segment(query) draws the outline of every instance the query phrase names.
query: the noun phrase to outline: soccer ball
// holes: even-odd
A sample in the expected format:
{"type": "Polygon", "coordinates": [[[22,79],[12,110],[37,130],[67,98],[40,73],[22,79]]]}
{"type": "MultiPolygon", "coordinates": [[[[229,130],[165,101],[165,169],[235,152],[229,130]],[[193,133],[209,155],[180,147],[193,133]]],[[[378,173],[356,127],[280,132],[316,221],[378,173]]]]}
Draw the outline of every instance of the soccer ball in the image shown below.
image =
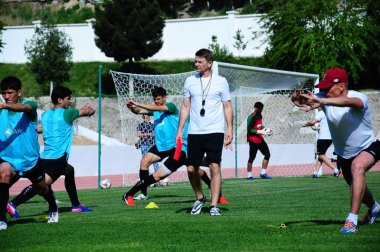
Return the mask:
{"type": "Polygon", "coordinates": [[[101,180],[100,185],[101,188],[103,189],[107,189],[111,188],[111,183],[110,179],[104,178],[106,179],[101,180]]]}
{"type": "Polygon", "coordinates": [[[264,131],[266,131],[268,136],[272,135],[273,133],[272,129],[268,127],[264,129],[266,130],[264,131]]]}
{"type": "Polygon", "coordinates": [[[319,130],[320,128],[320,123],[316,123],[310,127],[314,130],[319,130]]]}

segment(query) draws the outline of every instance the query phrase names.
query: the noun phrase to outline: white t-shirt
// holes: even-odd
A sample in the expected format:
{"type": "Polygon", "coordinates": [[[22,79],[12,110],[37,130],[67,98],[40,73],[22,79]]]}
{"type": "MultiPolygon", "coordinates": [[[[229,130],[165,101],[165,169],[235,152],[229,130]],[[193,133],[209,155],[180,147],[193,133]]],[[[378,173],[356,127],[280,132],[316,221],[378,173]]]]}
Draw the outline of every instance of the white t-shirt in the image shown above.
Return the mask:
{"type": "Polygon", "coordinates": [[[341,107],[325,105],[323,107],[328,123],[333,142],[335,149],[335,153],[343,158],[348,159],[356,157],[362,150],[366,148],[372,143],[376,141],[372,128],[370,110],[367,96],[358,92],[350,90],[348,93],[348,97],[356,97],[363,101],[363,108],[361,109],[349,107],[341,107]]]}
{"type": "Polygon", "coordinates": [[[326,117],[323,111],[322,110],[318,110],[316,114],[315,119],[317,119],[320,124],[320,127],[318,131],[318,139],[324,139],[331,140],[331,137],[330,130],[329,130],[327,122],[326,117]]]}
{"type": "Polygon", "coordinates": [[[210,78],[211,77],[202,78],[202,84],[198,72],[193,76],[189,76],[186,80],[184,86],[184,91],[183,93],[184,97],[191,99],[190,120],[188,134],[199,134],[220,133],[224,133],[224,113],[223,102],[231,100],[228,83],[226,79],[214,73],[211,80],[209,87],[207,88],[210,78]],[[204,90],[203,98],[205,99],[205,103],[204,107],[205,113],[204,117],[200,116],[200,111],[202,108],[202,85],[204,90]]]}

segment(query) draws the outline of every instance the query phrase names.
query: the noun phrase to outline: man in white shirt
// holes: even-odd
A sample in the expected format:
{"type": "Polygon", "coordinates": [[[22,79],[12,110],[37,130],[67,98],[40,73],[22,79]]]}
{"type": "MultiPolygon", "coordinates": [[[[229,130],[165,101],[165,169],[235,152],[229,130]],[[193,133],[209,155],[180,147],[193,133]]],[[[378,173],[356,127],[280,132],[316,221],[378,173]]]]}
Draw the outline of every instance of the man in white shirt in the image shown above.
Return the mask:
{"type": "Polygon", "coordinates": [[[185,82],[184,89],[184,99],[180,114],[180,120],[176,138],[182,140],[182,132],[186,121],[190,115],[190,121],[188,133],[188,175],[196,195],[196,199],[191,214],[200,214],[204,203],[207,200],[202,191],[199,176],[197,172],[202,161],[204,154],[207,154],[207,158],[210,163],[211,183],[211,200],[210,215],[215,216],[220,215],[220,211],[217,205],[220,192],[222,178],[220,165],[223,146],[227,147],[231,144],[233,137],[233,126],[232,122],[233,114],[229,89],[227,80],[212,71],[213,57],[213,53],[207,49],[199,49],[195,55],[195,65],[197,73],[193,76],[188,77],[185,82]],[[227,124],[227,131],[224,135],[225,128],[224,123],[225,120],[227,124]]]}
{"type": "Polygon", "coordinates": [[[317,112],[315,118],[306,123],[301,127],[306,127],[310,126],[314,127],[313,129],[317,130],[318,134],[317,146],[317,150],[316,154],[317,156],[317,160],[314,172],[312,176],[314,179],[319,177],[318,173],[323,163],[325,163],[329,168],[333,170],[334,174],[334,177],[338,177],[341,172],[338,168],[335,168],[332,164],[330,160],[326,155],[327,150],[331,146],[332,142],[331,135],[328,126],[326,117],[324,113],[320,107],[319,107],[317,112]]]}
{"type": "Polygon", "coordinates": [[[297,90],[293,93],[292,100],[295,105],[301,107],[307,107],[309,110],[321,107],[325,113],[336,153],[338,157],[338,163],[342,170],[344,178],[351,189],[351,203],[350,212],[345,222],[344,227],[339,231],[343,234],[350,234],[358,231],[358,215],[361,203],[364,203],[369,209],[362,219],[362,225],[369,224],[373,224],[380,213],[380,206],[367,186],[365,174],[376,162],[380,160],[380,141],[376,139],[372,129],[370,109],[367,96],[356,91],[348,90],[348,77],[346,71],[340,68],[334,68],[327,70],[322,81],[316,85],[321,91],[317,96],[297,90]]]}

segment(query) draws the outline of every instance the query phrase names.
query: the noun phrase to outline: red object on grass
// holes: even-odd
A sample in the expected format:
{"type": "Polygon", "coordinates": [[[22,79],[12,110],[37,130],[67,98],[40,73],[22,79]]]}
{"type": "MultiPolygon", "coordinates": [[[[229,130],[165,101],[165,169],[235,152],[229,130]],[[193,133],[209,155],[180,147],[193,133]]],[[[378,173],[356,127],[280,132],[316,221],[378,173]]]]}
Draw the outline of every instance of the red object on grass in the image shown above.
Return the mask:
{"type": "Polygon", "coordinates": [[[180,157],[182,146],[182,142],[179,138],[176,143],[176,147],[173,159],[176,161],[178,161],[180,157]]]}

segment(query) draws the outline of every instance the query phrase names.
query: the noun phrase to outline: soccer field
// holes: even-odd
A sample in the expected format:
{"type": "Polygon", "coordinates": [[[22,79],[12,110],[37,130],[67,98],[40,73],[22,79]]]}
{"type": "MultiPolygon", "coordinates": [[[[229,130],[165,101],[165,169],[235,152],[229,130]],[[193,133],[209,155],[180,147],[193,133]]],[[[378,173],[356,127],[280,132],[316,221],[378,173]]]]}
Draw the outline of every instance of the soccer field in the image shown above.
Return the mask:
{"type": "MultiPolygon", "coordinates": [[[[1,251],[341,251],[345,250],[360,251],[379,251],[380,243],[380,222],[367,226],[361,226],[358,233],[351,235],[343,235],[339,233],[349,210],[349,188],[341,177],[337,178],[327,175],[317,179],[306,177],[288,177],[249,181],[242,179],[229,179],[223,181],[223,193],[229,201],[229,205],[220,205],[222,216],[210,216],[208,212],[209,200],[201,215],[195,216],[189,215],[194,199],[193,193],[189,183],[178,183],[165,187],[149,188],[149,201],[136,201],[136,207],[128,207],[122,201],[122,196],[127,188],[112,188],[108,190],[80,190],[79,196],[82,203],[95,210],[91,213],[71,213],[70,203],[66,192],[56,192],[60,210],[59,223],[47,224],[45,219],[47,207],[41,197],[36,197],[18,208],[22,218],[9,220],[8,230],[0,232],[1,251]],[[159,208],[149,209],[144,207],[153,201],[159,208]]],[[[367,176],[368,185],[373,191],[376,198],[380,200],[380,172],[369,172],[367,176]]],[[[360,217],[366,212],[366,207],[362,206],[360,217]]]]}

